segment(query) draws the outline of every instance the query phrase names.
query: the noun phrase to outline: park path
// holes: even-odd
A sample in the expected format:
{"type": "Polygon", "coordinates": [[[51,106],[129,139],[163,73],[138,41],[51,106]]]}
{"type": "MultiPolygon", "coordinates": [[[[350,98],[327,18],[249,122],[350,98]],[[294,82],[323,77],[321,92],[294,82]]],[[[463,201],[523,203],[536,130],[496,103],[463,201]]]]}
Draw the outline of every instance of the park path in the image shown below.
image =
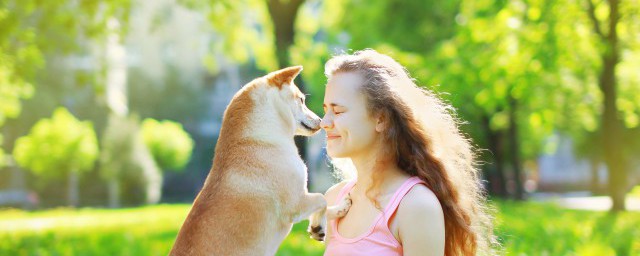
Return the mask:
{"type": "MultiPolygon", "coordinates": [[[[557,204],[559,206],[570,209],[601,211],[608,211],[611,207],[612,203],[610,198],[606,196],[590,196],[590,193],[586,192],[573,192],[571,193],[535,193],[530,196],[531,201],[549,202],[557,204]]],[[[640,198],[636,197],[626,197],[626,207],[628,211],[640,211],[640,198]]]]}

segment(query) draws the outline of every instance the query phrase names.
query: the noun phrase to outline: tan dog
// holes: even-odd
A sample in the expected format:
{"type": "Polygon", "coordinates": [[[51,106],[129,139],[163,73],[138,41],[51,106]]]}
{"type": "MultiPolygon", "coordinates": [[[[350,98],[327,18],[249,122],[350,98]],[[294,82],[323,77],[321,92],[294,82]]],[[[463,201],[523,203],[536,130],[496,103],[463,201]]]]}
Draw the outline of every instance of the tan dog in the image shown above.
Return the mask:
{"type": "MultiPolygon", "coordinates": [[[[322,194],[308,192],[306,187],[307,169],[299,155],[294,142],[294,135],[311,135],[319,130],[320,118],[308,109],[304,103],[305,97],[292,82],[303,68],[298,66],[283,69],[254,80],[243,87],[234,97],[225,112],[219,138],[215,150],[213,166],[180,231],[170,254],[177,255],[274,255],[280,244],[290,231],[293,223],[301,221],[315,212],[325,212],[326,202],[322,194]]],[[[328,219],[344,216],[350,205],[343,203],[340,208],[330,207],[328,213],[328,219]]]]}

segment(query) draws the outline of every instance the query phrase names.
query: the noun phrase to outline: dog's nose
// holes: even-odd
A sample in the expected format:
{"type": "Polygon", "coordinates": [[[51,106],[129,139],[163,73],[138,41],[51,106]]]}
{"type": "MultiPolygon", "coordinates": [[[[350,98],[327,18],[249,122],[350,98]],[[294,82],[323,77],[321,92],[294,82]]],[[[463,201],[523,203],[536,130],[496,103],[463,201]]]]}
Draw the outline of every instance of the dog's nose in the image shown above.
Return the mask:
{"type": "Polygon", "coordinates": [[[311,123],[312,123],[311,129],[312,127],[314,131],[316,131],[320,129],[321,129],[321,121],[323,120],[318,117],[314,117],[316,118],[313,118],[311,123]]]}

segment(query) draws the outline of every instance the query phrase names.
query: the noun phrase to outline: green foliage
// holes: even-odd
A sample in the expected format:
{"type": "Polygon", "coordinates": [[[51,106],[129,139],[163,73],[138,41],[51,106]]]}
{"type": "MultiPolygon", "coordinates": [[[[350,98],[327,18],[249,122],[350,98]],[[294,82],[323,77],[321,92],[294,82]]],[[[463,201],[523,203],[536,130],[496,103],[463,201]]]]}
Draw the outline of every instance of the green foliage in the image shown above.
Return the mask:
{"type": "MultiPolygon", "coordinates": [[[[349,47],[355,49],[374,48],[382,44],[392,45],[402,51],[410,51],[416,53],[425,53],[432,50],[434,46],[444,39],[450,38],[455,33],[455,22],[453,18],[458,11],[460,1],[456,0],[450,1],[438,1],[374,0],[356,0],[352,1],[343,1],[342,10],[338,11],[341,16],[337,25],[343,30],[348,32],[350,39],[348,43],[349,47]]],[[[336,11],[332,9],[327,11],[336,11]]]]}
{"type": "MultiPolygon", "coordinates": [[[[17,60],[14,60],[15,56],[10,56],[5,54],[1,46],[0,47],[0,122],[0,126],[4,123],[7,118],[16,118],[20,113],[20,99],[29,98],[33,93],[33,86],[20,78],[16,77],[15,71],[16,67],[15,67],[17,60]]],[[[28,55],[32,55],[35,53],[30,53],[28,55]]]]}
{"type": "Polygon", "coordinates": [[[386,0],[366,1],[343,1],[329,0],[327,1],[306,1],[299,11],[296,21],[295,43],[290,50],[291,62],[303,65],[304,69],[301,75],[307,85],[307,90],[310,94],[308,102],[310,109],[318,113],[322,113],[322,103],[326,78],[324,74],[324,64],[332,55],[347,52],[344,48],[358,50],[366,48],[372,48],[391,55],[405,65],[413,75],[419,78],[428,78],[423,54],[430,52],[439,41],[452,36],[455,29],[453,18],[458,8],[458,1],[426,3],[422,1],[402,1],[386,0]],[[387,14],[388,10],[393,10],[394,15],[391,20],[387,14]]]}
{"type": "Polygon", "coordinates": [[[220,68],[215,60],[215,54],[222,54],[234,61],[238,63],[245,63],[252,58],[255,59],[256,65],[260,68],[266,71],[276,70],[278,67],[276,56],[272,22],[266,7],[265,1],[259,0],[251,0],[237,1],[233,0],[217,1],[191,0],[180,0],[178,1],[190,8],[205,12],[209,22],[218,34],[215,35],[221,39],[215,40],[210,47],[211,49],[204,61],[204,65],[213,73],[217,73],[220,68]]]}
{"type": "MultiPolygon", "coordinates": [[[[455,37],[440,44],[433,56],[433,60],[427,63],[435,71],[434,76],[442,86],[437,89],[448,93],[452,104],[458,108],[464,120],[479,124],[487,117],[489,131],[505,131],[510,128],[510,111],[515,110],[515,122],[518,126],[522,155],[527,159],[535,158],[541,152],[543,139],[553,131],[554,125],[561,117],[556,112],[565,105],[555,103],[566,100],[564,93],[551,93],[558,89],[558,82],[554,73],[557,55],[552,46],[556,43],[552,33],[545,33],[547,25],[539,22],[539,12],[548,13],[548,6],[538,2],[533,2],[526,6],[519,2],[485,1],[480,3],[472,1],[463,1],[461,11],[456,17],[458,28],[455,37]],[[534,18],[530,13],[536,13],[534,18]]],[[[472,132],[476,141],[482,142],[487,133],[477,124],[472,132]]]]}
{"type": "Polygon", "coordinates": [[[308,108],[318,114],[324,113],[322,107],[324,95],[324,89],[326,82],[326,78],[324,74],[324,63],[329,59],[331,52],[327,43],[325,42],[314,40],[314,36],[323,28],[324,24],[329,19],[318,19],[310,5],[303,5],[300,9],[296,20],[295,27],[296,31],[295,38],[295,44],[291,46],[290,53],[291,62],[297,65],[301,65],[305,68],[300,75],[304,81],[308,93],[306,101],[308,108]]]}
{"type": "Polygon", "coordinates": [[[628,194],[628,196],[639,198],[640,198],[640,185],[638,185],[634,187],[633,188],[628,194]]]}
{"type": "MultiPolygon", "coordinates": [[[[59,54],[67,54],[79,51],[80,46],[88,39],[96,39],[102,42],[107,32],[106,22],[112,17],[126,23],[131,5],[131,0],[82,1],[50,0],[45,1],[37,0],[0,0],[0,45],[0,128],[7,118],[14,118],[20,115],[22,106],[20,101],[31,97],[35,94],[36,77],[45,65],[45,56],[52,53],[59,54]]],[[[0,158],[4,157],[0,151],[0,158]]]]}
{"type": "MultiPolygon", "coordinates": [[[[61,209],[38,212],[28,212],[16,210],[0,211],[0,255],[166,255],[172,246],[177,233],[189,210],[190,205],[160,205],[146,207],[114,210],[94,209],[71,210],[61,209]]],[[[602,212],[594,212],[562,209],[552,205],[536,203],[522,203],[498,201],[494,203],[498,209],[496,230],[506,255],[638,255],[640,251],[640,231],[636,227],[640,225],[640,212],[628,212],[612,215],[602,212]]],[[[324,245],[309,238],[305,230],[308,222],[304,221],[295,225],[292,231],[282,244],[277,255],[323,255],[324,245]]]]}
{"type": "Polygon", "coordinates": [[[190,136],[183,128],[181,124],[167,120],[159,121],[152,119],[145,119],[142,124],[142,131],[144,142],[150,150],[157,164],[163,169],[180,170],[185,167],[189,160],[194,146],[194,141],[190,136]]]}
{"type": "Polygon", "coordinates": [[[80,122],[70,113],[64,108],[59,108],[54,111],[52,119],[44,119],[35,124],[28,135],[22,137],[17,140],[13,153],[15,160],[21,167],[26,168],[43,177],[59,177],[71,171],[79,172],[88,171],[93,167],[98,155],[98,148],[96,135],[93,129],[93,125],[88,121],[80,122]]]}
{"type": "Polygon", "coordinates": [[[0,126],[4,123],[5,119],[18,116],[20,112],[20,99],[29,98],[33,93],[33,87],[30,82],[33,77],[35,70],[43,66],[43,62],[41,53],[36,44],[35,34],[33,30],[22,25],[22,18],[32,16],[34,11],[33,1],[5,1],[3,0],[0,5],[0,25],[3,29],[0,32],[0,126]]]}

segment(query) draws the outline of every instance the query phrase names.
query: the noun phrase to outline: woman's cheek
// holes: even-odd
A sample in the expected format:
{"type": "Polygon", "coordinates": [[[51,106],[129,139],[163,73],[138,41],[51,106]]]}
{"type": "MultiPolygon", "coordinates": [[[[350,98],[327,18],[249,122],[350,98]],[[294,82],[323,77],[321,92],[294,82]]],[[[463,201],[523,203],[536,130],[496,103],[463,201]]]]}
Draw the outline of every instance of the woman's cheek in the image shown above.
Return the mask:
{"type": "Polygon", "coordinates": [[[343,128],[343,122],[341,116],[336,116],[333,121],[335,129],[338,133],[341,133],[341,131],[343,128]]]}

